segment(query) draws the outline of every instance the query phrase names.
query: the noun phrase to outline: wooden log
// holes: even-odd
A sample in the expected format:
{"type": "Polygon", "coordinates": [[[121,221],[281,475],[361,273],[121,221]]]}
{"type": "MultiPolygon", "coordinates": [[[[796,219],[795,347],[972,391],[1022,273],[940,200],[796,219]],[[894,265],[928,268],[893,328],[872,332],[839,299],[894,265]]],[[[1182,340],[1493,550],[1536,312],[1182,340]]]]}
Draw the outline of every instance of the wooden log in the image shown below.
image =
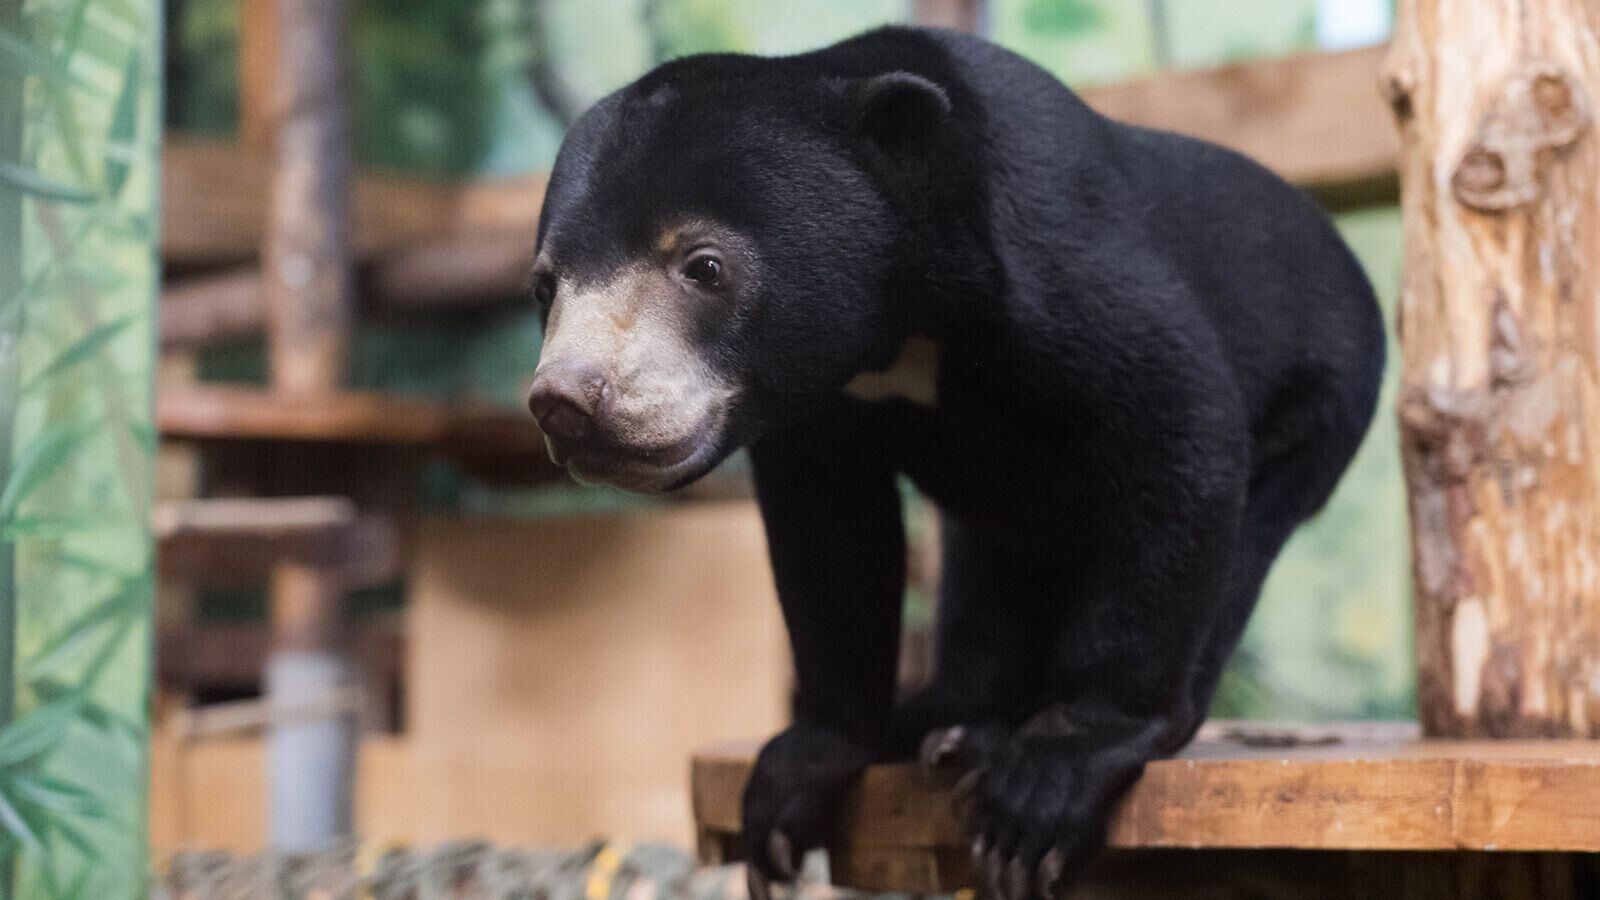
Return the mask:
{"type": "MultiPolygon", "coordinates": [[[[1109,846],[1122,849],[1268,849],[1403,851],[1498,850],[1600,852],[1600,743],[1585,741],[1422,741],[1395,736],[1393,727],[1339,732],[1336,743],[1317,742],[1288,747],[1252,747],[1228,738],[1213,724],[1179,758],[1152,762],[1114,816],[1109,829],[1109,846]]],[[[837,884],[868,890],[937,894],[970,886],[969,836],[955,813],[948,781],[931,780],[910,763],[872,767],[844,805],[838,839],[829,849],[837,884]]],[[[741,743],[710,748],[696,755],[692,770],[692,802],[703,851],[711,856],[736,854],[740,845],[740,798],[758,747],[741,743]]]]}
{"type": "MultiPolygon", "coordinates": [[[[448,234],[375,255],[357,269],[357,312],[364,317],[382,318],[437,313],[470,313],[492,308],[509,309],[529,301],[528,285],[533,239],[531,231],[484,228],[457,234],[448,234]]],[[[163,351],[179,351],[260,337],[267,320],[262,274],[256,267],[242,267],[175,281],[164,289],[161,300],[160,341],[163,351]]]]}
{"type": "Polygon", "coordinates": [[[278,69],[275,95],[280,114],[277,124],[277,156],[263,266],[269,329],[268,359],[273,383],[278,390],[300,393],[325,392],[337,388],[344,377],[353,309],[353,279],[349,219],[351,166],[344,84],[344,3],[321,0],[278,0],[278,69]]]}
{"type": "Polygon", "coordinates": [[[1399,316],[1403,355],[1400,415],[1414,550],[1420,717],[1428,732],[1439,735],[1600,737],[1600,324],[1600,153],[1593,131],[1593,106],[1600,84],[1600,5],[1576,0],[1492,0],[1466,5],[1410,0],[1403,2],[1384,84],[1403,131],[1402,174],[1407,253],[1399,316]]]}

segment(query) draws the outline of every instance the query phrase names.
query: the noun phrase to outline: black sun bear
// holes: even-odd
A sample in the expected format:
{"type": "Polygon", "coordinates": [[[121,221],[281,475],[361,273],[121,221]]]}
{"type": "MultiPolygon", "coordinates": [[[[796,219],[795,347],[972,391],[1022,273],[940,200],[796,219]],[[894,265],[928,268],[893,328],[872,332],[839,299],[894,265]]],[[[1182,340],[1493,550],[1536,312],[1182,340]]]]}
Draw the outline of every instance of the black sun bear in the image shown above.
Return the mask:
{"type": "Polygon", "coordinates": [[[671,61],[598,103],[571,128],[553,169],[539,227],[533,283],[546,334],[529,401],[555,459],[579,478],[652,493],[682,487],[747,446],[797,673],[794,722],[761,751],[743,802],[753,891],[793,875],[801,853],[823,842],[839,796],[869,763],[921,753],[927,763],[967,772],[980,876],[997,897],[1043,896],[1074,878],[1102,843],[1108,812],[1149,760],[1179,750],[1200,724],[1273,560],[1294,528],[1324,505],[1373,415],[1385,354],[1380,309],[1358,264],[1312,201],[1249,159],[1201,141],[1106,120],[1038,66],[975,37],[889,27],[811,53],[776,59],[717,53],[671,61]],[[943,552],[936,679],[922,694],[897,704],[894,682],[906,556],[897,479],[905,475],[940,508],[943,552]],[[899,361],[909,343],[938,354],[927,390],[892,396],[855,390],[899,361]]]}

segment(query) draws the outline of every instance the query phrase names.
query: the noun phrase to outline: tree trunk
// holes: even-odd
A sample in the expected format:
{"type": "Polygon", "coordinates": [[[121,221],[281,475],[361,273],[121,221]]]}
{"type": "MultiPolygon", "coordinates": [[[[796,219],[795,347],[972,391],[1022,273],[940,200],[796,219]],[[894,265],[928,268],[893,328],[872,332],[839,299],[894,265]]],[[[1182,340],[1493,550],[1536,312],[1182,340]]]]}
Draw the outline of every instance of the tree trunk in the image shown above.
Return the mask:
{"type": "Polygon", "coordinates": [[[1407,254],[1398,325],[1404,351],[1400,416],[1413,539],[1420,714],[1426,732],[1440,736],[1600,736],[1600,258],[1600,156],[1593,132],[1592,99],[1600,90],[1600,3],[1593,0],[1403,0],[1384,83],[1403,132],[1401,171],[1407,254]]]}

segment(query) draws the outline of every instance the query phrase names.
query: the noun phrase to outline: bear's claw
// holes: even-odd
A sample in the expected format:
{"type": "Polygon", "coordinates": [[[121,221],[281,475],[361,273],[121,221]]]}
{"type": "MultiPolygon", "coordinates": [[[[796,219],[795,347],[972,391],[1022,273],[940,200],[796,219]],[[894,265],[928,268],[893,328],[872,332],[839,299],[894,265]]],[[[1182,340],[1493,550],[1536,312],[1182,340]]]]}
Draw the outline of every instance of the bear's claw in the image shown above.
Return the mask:
{"type": "Polygon", "coordinates": [[[755,864],[751,863],[746,865],[747,892],[751,900],[771,900],[771,891],[770,884],[765,876],[755,864]]]}
{"type": "Polygon", "coordinates": [[[774,867],[782,878],[787,881],[793,881],[798,878],[798,869],[795,863],[792,843],[782,831],[773,831],[769,838],[768,845],[768,856],[774,867]]]}
{"type": "Polygon", "coordinates": [[[966,736],[966,730],[963,726],[958,725],[928,732],[920,745],[919,760],[925,772],[931,775],[937,774],[958,762],[957,757],[964,747],[966,736]]]}

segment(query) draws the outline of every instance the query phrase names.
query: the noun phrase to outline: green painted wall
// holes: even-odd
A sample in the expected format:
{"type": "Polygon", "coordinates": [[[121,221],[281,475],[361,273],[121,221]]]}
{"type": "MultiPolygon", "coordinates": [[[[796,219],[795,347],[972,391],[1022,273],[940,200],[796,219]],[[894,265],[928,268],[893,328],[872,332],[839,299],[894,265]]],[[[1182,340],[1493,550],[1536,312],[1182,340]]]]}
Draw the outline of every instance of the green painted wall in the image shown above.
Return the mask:
{"type": "Polygon", "coordinates": [[[160,7],[152,0],[0,0],[0,859],[0,893],[15,897],[132,898],[143,884],[152,552],[148,530],[154,446],[151,416],[160,54],[160,7]]]}

